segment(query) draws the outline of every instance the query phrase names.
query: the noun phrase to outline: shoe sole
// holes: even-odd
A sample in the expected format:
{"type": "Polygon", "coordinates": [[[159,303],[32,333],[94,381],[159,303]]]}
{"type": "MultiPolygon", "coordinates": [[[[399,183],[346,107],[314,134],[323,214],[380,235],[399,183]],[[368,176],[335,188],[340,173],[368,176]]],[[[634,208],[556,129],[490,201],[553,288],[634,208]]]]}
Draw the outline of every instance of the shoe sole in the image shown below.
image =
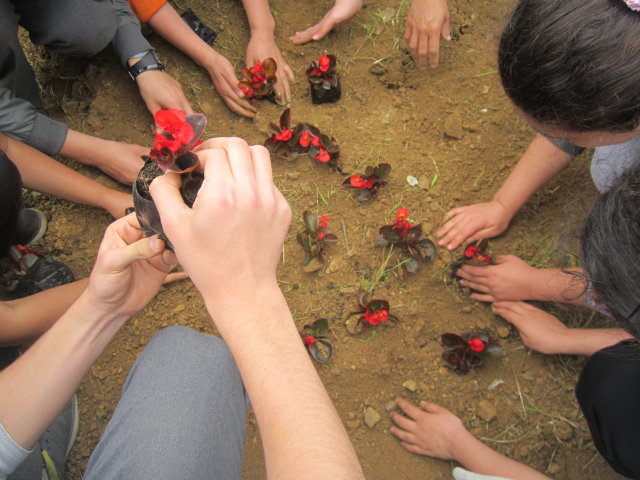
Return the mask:
{"type": "Polygon", "coordinates": [[[65,458],[66,459],[69,455],[76,440],[79,429],[79,416],[78,401],[77,396],[75,393],[72,398],[73,404],[72,408],[73,410],[73,418],[71,435],[69,443],[67,447],[65,458]]]}
{"type": "Polygon", "coordinates": [[[41,212],[37,210],[33,209],[28,209],[31,210],[36,211],[40,220],[40,228],[36,236],[28,243],[23,246],[28,246],[32,245],[36,243],[41,239],[42,239],[47,231],[48,227],[48,221],[45,215],[41,212]]]}

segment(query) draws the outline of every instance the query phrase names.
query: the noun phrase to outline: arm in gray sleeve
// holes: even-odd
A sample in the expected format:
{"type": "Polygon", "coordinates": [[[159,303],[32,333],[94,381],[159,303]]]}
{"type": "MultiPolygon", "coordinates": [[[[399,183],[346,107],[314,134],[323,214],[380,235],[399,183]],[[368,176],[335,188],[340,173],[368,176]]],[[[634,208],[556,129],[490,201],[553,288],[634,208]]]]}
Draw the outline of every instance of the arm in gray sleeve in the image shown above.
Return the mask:
{"type": "Polygon", "coordinates": [[[547,139],[561,150],[568,154],[573,156],[577,156],[581,154],[585,149],[585,148],[576,145],[566,138],[555,138],[544,135],[547,139]]]}
{"type": "Polygon", "coordinates": [[[123,64],[126,64],[130,58],[139,53],[149,50],[154,50],[142,34],[140,24],[138,20],[132,11],[127,0],[115,0],[117,27],[116,33],[112,41],[112,44],[116,50],[123,64]]]}
{"type": "Polygon", "coordinates": [[[64,124],[53,120],[37,112],[36,108],[28,101],[12,96],[10,90],[0,87],[0,132],[12,138],[39,150],[50,156],[56,156],[66,140],[68,127],[64,124]]]}

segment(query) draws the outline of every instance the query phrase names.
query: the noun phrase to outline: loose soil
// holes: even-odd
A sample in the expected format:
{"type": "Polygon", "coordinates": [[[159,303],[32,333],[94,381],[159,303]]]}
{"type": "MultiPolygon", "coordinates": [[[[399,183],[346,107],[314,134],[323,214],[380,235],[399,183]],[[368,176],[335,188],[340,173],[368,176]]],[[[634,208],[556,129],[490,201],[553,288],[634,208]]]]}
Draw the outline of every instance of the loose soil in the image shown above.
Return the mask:
{"type": "MultiPolygon", "coordinates": [[[[347,428],[369,479],[451,479],[452,462],[409,454],[389,432],[391,422],[384,407],[395,397],[436,402],[458,414],[473,433],[495,449],[558,479],[620,479],[597,453],[572,391],[584,360],[576,357],[540,355],[524,347],[516,330],[449,280],[449,265],[457,259],[439,248],[437,259],[403,278],[391,273],[375,284],[374,297],[388,299],[401,320],[398,327],[379,326],[358,337],[350,337],[344,326],[345,314],[355,309],[357,292],[374,279],[388,252],[372,242],[379,227],[390,222],[398,206],[409,208],[412,219],[433,236],[449,208],[490,200],[535,135],[505,98],[496,75],[496,40],[513,1],[482,2],[450,1],[453,41],[442,42],[439,68],[420,71],[401,42],[407,10],[398,3],[370,2],[351,23],[310,46],[294,47],[286,37],[317,22],[333,2],[272,0],[278,46],[298,76],[293,83],[292,122],[309,121],[336,138],[342,146],[342,169],[349,174],[384,161],[393,165],[390,182],[367,204],[356,202],[356,193],[339,189],[344,178],[340,173],[314,167],[305,157],[290,161],[273,158],[275,181],[299,217],[307,209],[331,217],[329,226],[341,242],[329,248],[327,264],[315,274],[303,272],[303,251],[294,238],[303,226],[294,218],[277,277],[299,327],[325,315],[331,322],[334,357],[328,365],[316,367],[347,428]],[[503,342],[507,356],[461,377],[444,366],[438,336],[447,331],[459,333],[482,331],[503,342]],[[312,106],[304,71],[310,61],[325,52],[337,54],[343,97],[335,104],[312,106]],[[369,406],[383,417],[372,429],[364,423],[364,412],[369,406]],[[485,402],[495,406],[498,416],[488,423],[480,417],[485,402]],[[417,187],[408,186],[407,174],[419,179],[417,187]],[[505,383],[491,391],[486,388],[497,379],[505,383]],[[409,380],[415,382],[415,392],[402,386],[409,380]]],[[[134,85],[110,48],[92,59],[56,57],[25,42],[42,86],[46,113],[75,129],[102,138],[152,145],[153,120],[134,85]]],[[[158,330],[178,323],[208,334],[217,334],[199,293],[188,280],[163,287],[155,299],[121,329],[79,388],[81,431],[67,463],[67,478],[79,479],[120,398],[121,387],[135,359],[158,330]]],[[[516,254],[540,267],[574,259],[559,248],[569,227],[576,226],[597,195],[589,177],[588,158],[585,154],[527,203],[504,235],[492,241],[491,254],[516,254]]],[[[221,102],[204,70],[149,31],[145,30],[171,75],[181,82],[194,111],[205,112],[209,122],[204,136],[241,136],[251,144],[264,142],[268,121],[277,122],[283,107],[261,101],[256,121],[237,117],[221,102]]],[[[89,275],[104,231],[112,219],[106,212],[27,192],[25,204],[44,210],[50,218],[50,230],[37,248],[46,255],[66,262],[80,279],[89,275]]],[[[176,10],[192,7],[203,21],[220,33],[215,45],[240,70],[250,31],[240,3],[224,0],[215,3],[184,0],[176,10]]],[[[260,438],[254,414],[248,416],[243,479],[266,479],[260,438]]],[[[547,306],[572,326],[593,326],[599,319],[591,312],[547,306]]],[[[98,171],[61,158],[64,163],[109,186],[129,191],[98,171]]]]}

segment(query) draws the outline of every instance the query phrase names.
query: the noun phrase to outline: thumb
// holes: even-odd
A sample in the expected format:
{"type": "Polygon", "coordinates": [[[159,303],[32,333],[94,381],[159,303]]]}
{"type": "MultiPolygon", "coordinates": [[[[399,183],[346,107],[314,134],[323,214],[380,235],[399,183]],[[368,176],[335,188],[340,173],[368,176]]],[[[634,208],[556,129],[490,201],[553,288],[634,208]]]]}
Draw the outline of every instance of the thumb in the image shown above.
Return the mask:
{"type": "Polygon", "coordinates": [[[312,37],[312,39],[317,41],[321,39],[331,31],[335,24],[331,12],[329,12],[318,25],[318,29],[312,37]]]}
{"type": "Polygon", "coordinates": [[[429,413],[439,413],[447,410],[435,404],[424,401],[421,401],[420,405],[422,409],[429,413]]]}
{"type": "Polygon", "coordinates": [[[181,224],[184,225],[184,220],[190,210],[183,201],[180,192],[181,179],[179,174],[170,171],[154,179],[149,188],[149,192],[155,204],[160,215],[163,228],[166,234],[171,238],[178,229],[181,224]]]}
{"type": "Polygon", "coordinates": [[[133,263],[140,260],[148,260],[162,253],[166,244],[163,241],[159,240],[157,235],[141,239],[129,245],[115,249],[109,250],[104,254],[110,257],[106,261],[107,268],[111,271],[108,273],[119,273],[123,271],[133,263]]]}
{"type": "Polygon", "coordinates": [[[447,15],[444,20],[441,33],[442,38],[449,41],[451,40],[450,26],[450,22],[449,15],[447,15]]]}

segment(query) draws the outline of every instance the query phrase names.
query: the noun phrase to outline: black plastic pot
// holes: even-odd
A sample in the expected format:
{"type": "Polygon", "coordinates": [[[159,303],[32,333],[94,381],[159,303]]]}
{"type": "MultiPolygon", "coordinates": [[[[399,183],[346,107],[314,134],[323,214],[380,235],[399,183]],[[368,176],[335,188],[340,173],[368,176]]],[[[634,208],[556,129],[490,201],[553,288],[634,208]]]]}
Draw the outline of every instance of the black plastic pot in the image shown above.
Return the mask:
{"type": "Polygon", "coordinates": [[[312,100],[312,104],[316,105],[328,103],[333,103],[337,101],[341,98],[341,84],[339,76],[336,87],[332,87],[321,97],[317,97],[317,91],[312,84],[310,88],[312,100]]]}

